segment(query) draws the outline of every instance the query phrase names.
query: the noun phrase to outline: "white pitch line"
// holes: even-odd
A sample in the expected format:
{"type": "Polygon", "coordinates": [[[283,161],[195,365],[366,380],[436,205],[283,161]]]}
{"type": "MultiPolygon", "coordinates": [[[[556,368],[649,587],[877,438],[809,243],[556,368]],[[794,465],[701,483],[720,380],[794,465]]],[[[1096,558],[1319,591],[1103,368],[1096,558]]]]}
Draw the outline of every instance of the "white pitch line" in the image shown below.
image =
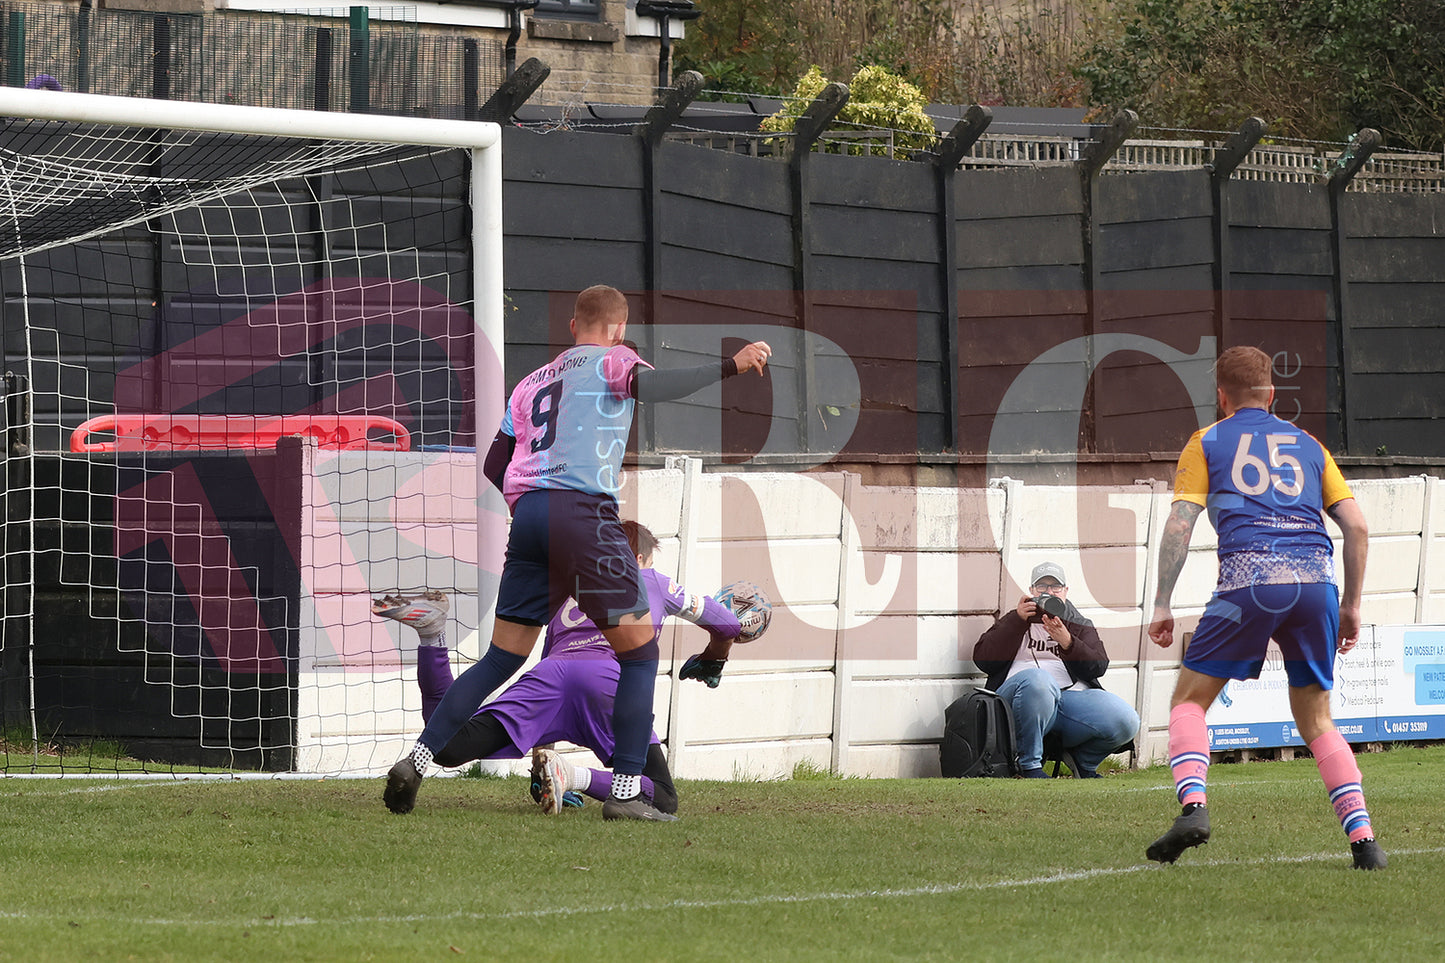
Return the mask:
{"type": "MultiPolygon", "coordinates": [[[[374,923],[403,924],[464,920],[486,922],[640,912],[653,913],[670,910],[719,909],[826,902],[910,898],[1048,885],[1131,874],[1143,871],[1166,871],[1164,866],[1146,863],[1128,866],[1086,869],[1039,876],[978,882],[960,882],[907,888],[795,894],[778,894],[736,899],[702,900],[678,900],[647,904],[612,904],[487,913],[460,911],[451,913],[356,917],[325,920],[308,917],[266,918],[224,920],[208,919],[123,918],[111,916],[82,916],[83,922],[106,922],[156,926],[239,927],[354,926],[374,923]]],[[[1191,860],[1186,867],[1241,866],[1345,860],[1349,851],[1333,850],[1295,856],[1280,856],[1243,860],[1191,860]]],[[[76,920],[73,916],[11,912],[0,912],[0,919],[39,921],[76,920]]],[[[1445,847],[1391,850],[1389,856],[1434,855],[1445,853],[1445,847]]]]}

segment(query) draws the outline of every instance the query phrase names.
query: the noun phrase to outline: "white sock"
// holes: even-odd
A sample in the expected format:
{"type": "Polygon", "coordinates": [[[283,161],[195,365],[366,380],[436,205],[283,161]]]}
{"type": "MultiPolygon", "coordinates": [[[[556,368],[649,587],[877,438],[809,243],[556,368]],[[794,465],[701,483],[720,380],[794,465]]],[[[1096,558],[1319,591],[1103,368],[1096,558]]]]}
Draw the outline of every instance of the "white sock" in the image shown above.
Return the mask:
{"type": "Polygon", "coordinates": [[[614,774],[611,795],[618,800],[626,800],[631,799],[639,795],[641,790],[641,775],[634,775],[614,774]]]}
{"type": "Polygon", "coordinates": [[[568,789],[583,792],[590,788],[593,774],[593,769],[579,766],[570,766],[570,771],[568,775],[568,789]]]}
{"type": "Polygon", "coordinates": [[[433,751],[418,741],[415,745],[411,754],[411,758],[418,774],[424,776],[433,759],[433,751]]]}
{"type": "Polygon", "coordinates": [[[441,629],[434,635],[422,635],[418,632],[418,644],[431,646],[446,647],[447,643],[445,629],[441,629]]]}

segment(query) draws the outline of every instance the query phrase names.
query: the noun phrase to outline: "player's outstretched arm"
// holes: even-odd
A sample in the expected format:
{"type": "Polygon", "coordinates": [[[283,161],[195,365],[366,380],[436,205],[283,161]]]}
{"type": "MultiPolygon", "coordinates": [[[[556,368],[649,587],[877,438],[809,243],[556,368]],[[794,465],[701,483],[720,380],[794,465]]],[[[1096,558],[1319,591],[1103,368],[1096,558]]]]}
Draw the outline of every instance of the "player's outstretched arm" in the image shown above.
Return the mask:
{"type": "Polygon", "coordinates": [[[631,370],[631,396],[641,402],[671,401],[686,397],[701,389],[748,370],[756,370],[760,375],[771,353],[770,347],[764,342],[756,342],[746,346],[733,357],[693,367],[665,369],[653,369],[639,363],[631,370]]]}
{"type": "Polygon", "coordinates": [[[1340,605],[1340,623],[1337,647],[1340,652],[1348,652],[1356,646],[1361,625],[1360,607],[1368,547],[1368,526],[1362,511],[1354,497],[1334,502],[1327,510],[1330,516],[1340,527],[1343,535],[1342,561],[1343,577],[1340,605]]]}
{"type": "Polygon", "coordinates": [[[1173,642],[1174,621],[1171,609],[1172,594],[1186,559],[1193,528],[1203,507],[1195,502],[1176,500],[1173,504],[1161,540],[1154,611],[1149,628],[1149,636],[1154,643],[1162,647],[1169,647],[1173,642]]]}
{"type": "Polygon", "coordinates": [[[711,639],[703,651],[688,658],[679,672],[679,678],[702,681],[710,688],[716,688],[720,682],[721,675],[735,640],[741,632],[741,624],[730,608],[709,597],[689,595],[683,592],[681,596],[687,600],[674,614],[707,630],[711,639]]]}

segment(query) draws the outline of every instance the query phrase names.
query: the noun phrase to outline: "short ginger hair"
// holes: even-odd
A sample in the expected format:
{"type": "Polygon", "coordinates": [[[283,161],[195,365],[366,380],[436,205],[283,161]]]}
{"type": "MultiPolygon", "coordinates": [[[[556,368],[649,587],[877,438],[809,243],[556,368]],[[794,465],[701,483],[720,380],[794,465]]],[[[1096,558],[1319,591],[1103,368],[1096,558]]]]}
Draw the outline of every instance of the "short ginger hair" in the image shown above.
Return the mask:
{"type": "Polygon", "coordinates": [[[580,292],[577,297],[574,309],[574,318],[580,326],[590,327],[600,325],[616,324],[627,319],[628,311],[628,304],[624,295],[615,288],[605,285],[594,285],[580,292]]]}
{"type": "Polygon", "coordinates": [[[1235,346],[1227,349],[1218,356],[1215,366],[1217,384],[1235,406],[1242,406],[1252,403],[1269,403],[1272,386],[1272,362],[1270,356],[1260,349],[1252,346],[1235,346]]]}

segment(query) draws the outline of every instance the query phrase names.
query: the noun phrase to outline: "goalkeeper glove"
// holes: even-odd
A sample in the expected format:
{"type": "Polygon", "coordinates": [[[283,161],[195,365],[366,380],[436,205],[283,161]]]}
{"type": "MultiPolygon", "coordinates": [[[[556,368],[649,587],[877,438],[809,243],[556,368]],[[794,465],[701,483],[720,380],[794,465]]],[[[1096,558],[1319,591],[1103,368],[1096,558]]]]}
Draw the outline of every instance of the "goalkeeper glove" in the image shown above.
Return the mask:
{"type": "Polygon", "coordinates": [[[710,688],[717,688],[720,683],[721,675],[727,660],[718,660],[702,659],[700,655],[695,654],[687,659],[679,673],[679,679],[693,679],[703,682],[710,688]]]}

